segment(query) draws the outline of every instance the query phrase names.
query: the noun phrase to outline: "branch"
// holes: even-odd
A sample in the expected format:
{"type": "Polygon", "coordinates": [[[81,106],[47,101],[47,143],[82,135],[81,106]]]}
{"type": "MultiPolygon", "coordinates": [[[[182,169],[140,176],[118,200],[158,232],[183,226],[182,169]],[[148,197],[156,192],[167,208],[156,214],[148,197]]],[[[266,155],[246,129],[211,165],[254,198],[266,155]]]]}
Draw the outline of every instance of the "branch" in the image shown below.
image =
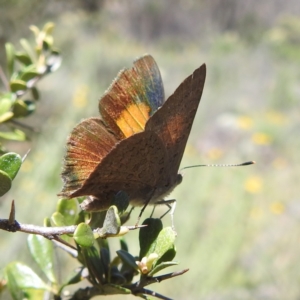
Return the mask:
{"type": "Polygon", "coordinates": [[[140,294],[144,294],[151,295],[159,299],[167,300],[171,300],[171,299],[150,290],[143,288],[146,286],[155,283],[159,283],[164,280],[170,279],[174,277],[179,276],[187,272],[190,269],[183,269],[185,270],[170,273],[155,277],[148,277],[146,276],[141,278],[141,280],[133,284],[128,286],[123,286],[126,288],[131,290],[132,294],[136,295],[140,294]]]}
{"type": "MultiPolygon", "coordinates": [[[[0,229],[11,232],[16,232],[18,231],[33,234],[41,235],[50,240],[54,239],[57,241],[64,243],[62,239],[59,238],[60,235],[67,234],[73,234],[78,226],[76,225],[67,226],[59,227],[50,227],[38,226],[30,224],[21,224],[15,220],[15,206],[14,201],[12,201],[11,210],[9,215],[9,219],[0,219],[0,229]]],[[[139,226],[125,226],[130,230],[134,230],[145,226],[144,224],[139,226]]],[[[97,228],[92,231],[98,232],[100,228],[97,228]]]]}

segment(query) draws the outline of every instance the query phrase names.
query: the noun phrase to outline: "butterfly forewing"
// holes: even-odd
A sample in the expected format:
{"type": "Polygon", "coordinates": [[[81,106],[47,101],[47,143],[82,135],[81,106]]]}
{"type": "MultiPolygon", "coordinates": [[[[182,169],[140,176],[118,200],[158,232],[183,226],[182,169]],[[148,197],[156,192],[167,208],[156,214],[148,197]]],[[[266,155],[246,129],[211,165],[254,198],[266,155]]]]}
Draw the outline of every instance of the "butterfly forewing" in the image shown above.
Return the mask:
{"type": "Polygon", "coordinates": [[[143,131],[145,124],[149,118],[162,104],[164,100],[164,90],[159,70],[157,64],[151,56],[147,55],[135,61],[133,68],[121,71],[108,90],[99,102],[99,111],[104,121],[117,136],[121,139],[126,138],[136,133],[143,131]]]}
{"type": "Polygon", "coordinates": [[[145,130],[148,131],[154,131],[160,138],[165,146],[165,150],[168,155],[167,167],[164,172],[164,177],[168,182],[170,177],[175,178],[177,174],[179,167],[185,148],[197,110],[201,97],[204,85],[206,73],[206,69],[205,65],[203,65],[194,71],[194,73],[185,79],[176,90],[166,101],[162,107],[148,120],[145,130]]]}

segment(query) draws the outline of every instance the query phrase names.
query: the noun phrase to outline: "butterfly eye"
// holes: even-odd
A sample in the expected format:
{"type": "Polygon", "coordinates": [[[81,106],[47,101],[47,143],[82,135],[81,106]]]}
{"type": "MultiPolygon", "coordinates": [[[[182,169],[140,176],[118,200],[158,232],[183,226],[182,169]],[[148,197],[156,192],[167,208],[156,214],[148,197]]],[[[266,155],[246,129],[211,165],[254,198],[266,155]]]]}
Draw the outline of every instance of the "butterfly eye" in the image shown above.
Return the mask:
{"type": "Polygon", "coordinates": [[[181,183],[183,178],[181,174],[177,174],[177,176],[176,181],[177,185],[181,183]]]}

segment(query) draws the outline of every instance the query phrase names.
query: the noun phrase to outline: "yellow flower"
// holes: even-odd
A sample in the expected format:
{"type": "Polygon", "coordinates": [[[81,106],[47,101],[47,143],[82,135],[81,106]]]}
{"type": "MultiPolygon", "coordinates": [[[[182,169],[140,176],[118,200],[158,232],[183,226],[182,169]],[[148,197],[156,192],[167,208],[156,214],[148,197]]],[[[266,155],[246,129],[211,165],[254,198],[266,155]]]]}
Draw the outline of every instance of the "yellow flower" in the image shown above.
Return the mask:
{"type": "Polygon", "coordinates": [[[284,212],[285,208],[286,207],[282,204],[284,203],[279,202],[275,202],[271,204],[270,209],[273,214],[282,214],[284,212]]]}
{"type": "Polygon", "coordinates": [[[256,133],[255,132],[252,136],[252,139],[255,144],[262,145],[269,145],[272,141],[272,137],[264,133],[260,132],[256,133]]]}
{"type": "Polygon", "coordinates": [[[207,154],[208,158],[212,160],[216,160],[218,159],[222,156],[223,152],[221,149],[217,148],[211,148],[208,152],[207,154]]]}
{"type": "Polygon", "coordinates": [[[247,130],[253,127],[253,121],[250,117],[246,116],[240,116],[237,120],[238,126],[243,129],[247,130]]]}
{"type": "Polygon", "coordinates": [[[86,106],[87,105],[88,91],[88,87],[85,85],[81,85],[83,86],[79,86],[75,91],[73,98],[73,103],[76,108],[81,108],[86,106]]]}
{"type": "Polygon", "coordinates": [[[282,125],[286,122],[286,118],[282,113],[275,111],[271,111],[266,114],[267,118],[267,120],[271,123],[278,125],[282,125]]]}
{"type": "Polygon", "coordinates": [[[253,194],[258,193],[262,190],[263,183],[262,179],[258,176],[254,176],[247,179],[244,185],[245,190],[248,192],[253,194]]]}

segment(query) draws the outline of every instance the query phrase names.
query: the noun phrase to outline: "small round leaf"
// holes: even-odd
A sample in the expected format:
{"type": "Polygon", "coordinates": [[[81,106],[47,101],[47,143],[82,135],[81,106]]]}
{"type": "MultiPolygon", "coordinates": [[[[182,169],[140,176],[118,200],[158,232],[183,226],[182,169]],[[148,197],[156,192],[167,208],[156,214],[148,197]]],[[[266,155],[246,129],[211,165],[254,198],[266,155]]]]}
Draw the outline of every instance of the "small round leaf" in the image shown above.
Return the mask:
{"type": "Polygon", "coordinates": [[[5,154],[0,157],[0,170],[4,171],[10,178],[12,180],[14,179],[18,172],[22,164],[22,159],[20,155],[12,152],[10,152],[5,154]]]}
{"type": "Polygon", "coordinates": [[[90,247],[93,245],[94,241],[94,235],[92,230],[89,225],[88,225],[84,223],[80,223],[77,227],[75,231],[73,236],[75,240],[80,246],[85,247],[90,247]]]}

